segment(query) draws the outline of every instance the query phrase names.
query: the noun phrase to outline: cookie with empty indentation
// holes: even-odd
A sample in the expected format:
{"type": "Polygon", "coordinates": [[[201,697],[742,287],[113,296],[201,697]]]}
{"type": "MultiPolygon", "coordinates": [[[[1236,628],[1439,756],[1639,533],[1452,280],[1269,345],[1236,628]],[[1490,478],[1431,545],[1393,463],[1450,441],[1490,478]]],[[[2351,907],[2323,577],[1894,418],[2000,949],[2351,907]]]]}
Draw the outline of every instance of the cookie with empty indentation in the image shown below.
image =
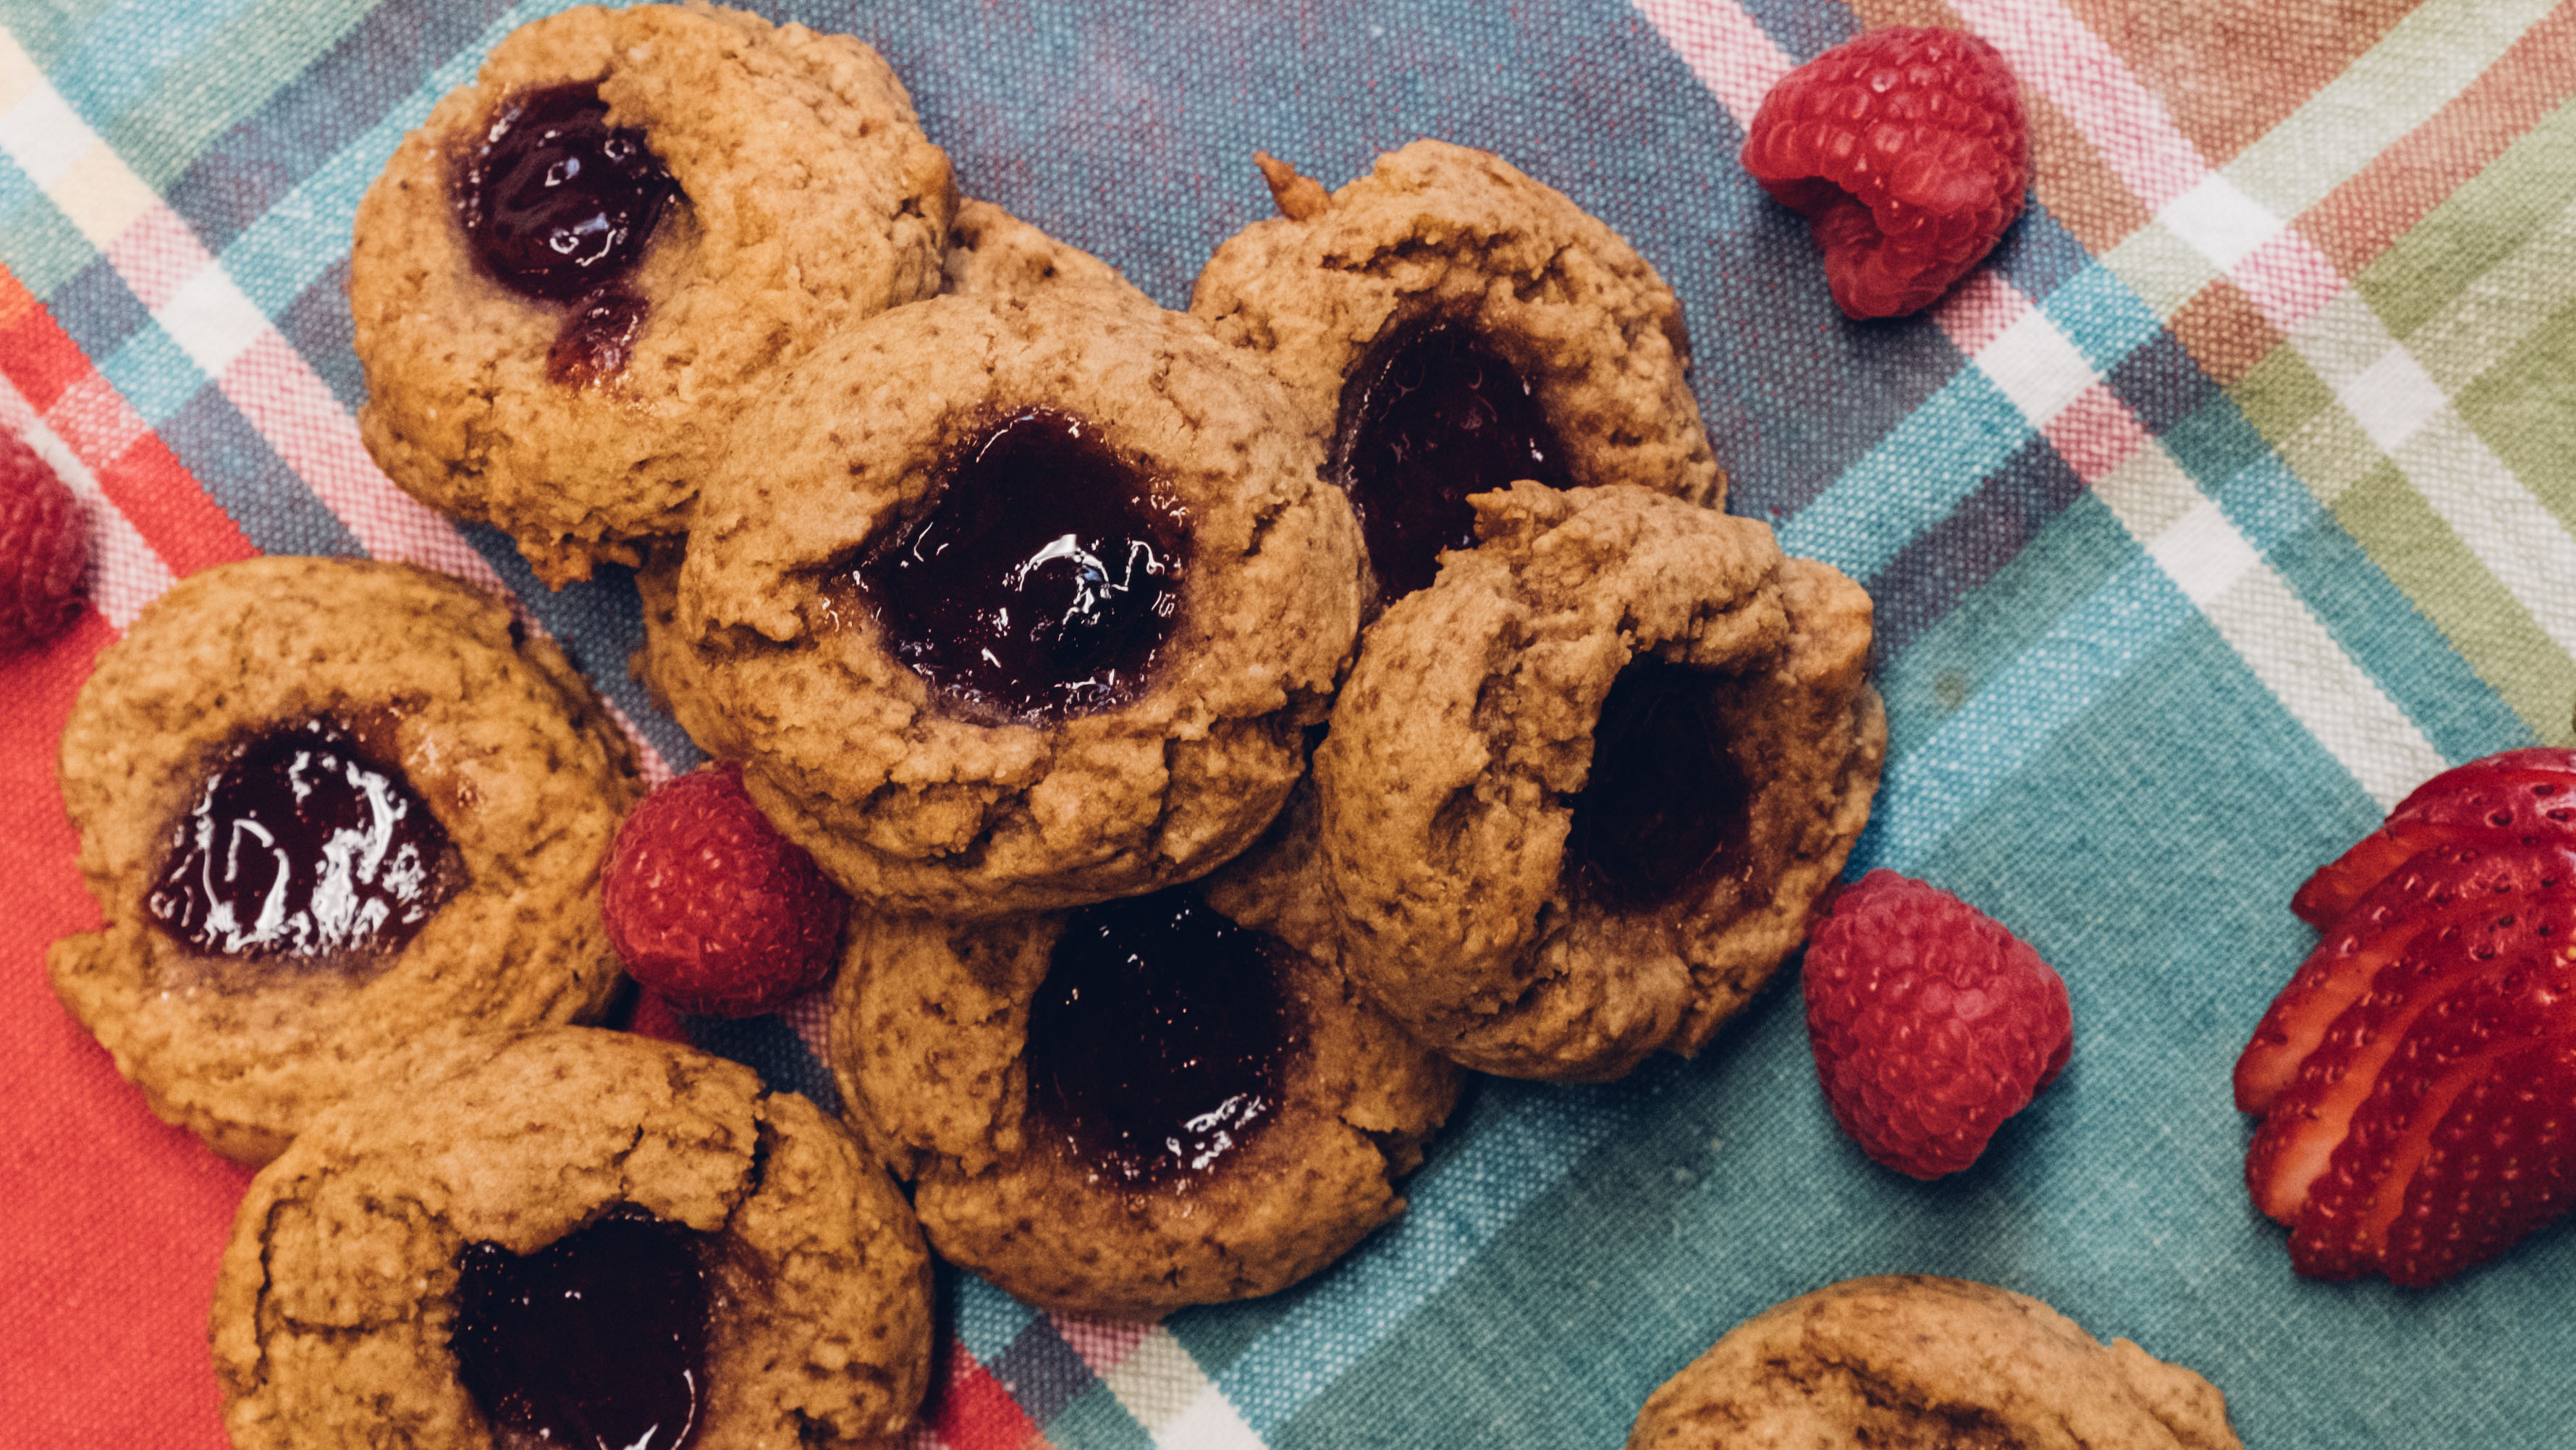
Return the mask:
{"type": "Polygon", "coordinates": [[[402,564],[268,556],[204,571],[173,587],[101,655],[65,726],[58,767],[63,799],[81,835],[80,867],[107,925],[54,943],[47,960],[55,991],[165,1119],[196,1132],[220,1153],[252,1163],[272,1158],[313,1115],[458,1035],[511,1031],[595,1015],[620,979],[596,902],[599,864],[619,818],[640,790],[633,750],[587,683],[551,641],[529,635],[504,603],[459,582],[402,564]]]}
{"type": "Polygon", "coordinates": [[[1470,497],[1526,478],[1560,488],[1624,482],[1716,508],[1726,488],[1687,381],[1688,347],[1680,304],[1659,276],[1621,237],[1559,193],[1489,153],[1426,139],[1379,157],[1371,173],[1333,192],[1267,156],[1260,160],[1282,216],[1251,225],[1222,245],[1198,278],[1191,309],[1274,371],[1298,404],[1301,425],[1327,449],[1327,476],[1349,495],[1363,525],[1374,600],[1382,604],[1431,582],[1440,551],[1473,542],[1470,497]]]}
{"type": "Polygon", "coordinates": [[[1461,1074],[1410,1039],[1329,961],[1295,945],[1315,916],[1276,890],[1311,842],[1311,815],[1283,817],[1280,836],[1207,882],[1021,921],[976,926],[882,917],[857,926],[836,989],[831,1053],[847,1112],[899,1175],[912,1181],[924,1228],[937,1252],[1029,1301],[1068,1312],[1137,1317],[1273,1292],[1322,1268],[1403,1208],[1396,1186],[1453,1104],[1461,1074]],[[1253,869],[1276,857],[1285,870],[1253,869]]]}
{"type": "Polygon", "coordinates": [[[1867,817],[1885,750],[1885,714],[1864,676],[1872,613],[1868,595],[1828,566],[1782,556],[1766,527],[1629,486],[1559,492],[1525,482],[1476,499],[1478,546],[1446,555],[1437,583],[1402,599],[1372,625],[1314,760],[1325,870],[1350,970],[1402,1023],[1462,1064],[1505,1075],[1570,1080],[1615,1078],[1657,1048],[1692,1054],[1759,989],[1803,938],[1811,905],[1836,875],[1867,817]]]}
{"type": "Polygon", "coordinates": [[[587,6],[526,24],[495,48],[474,84],[449,94],[397,151],[358,208],[349,285],[357,348],[371,392],[359,422],[370,453],[397,483],[438,510],[502,527],[549,584],[587,577],[596,561],[637,562],[640,540],[685,531],[701,476],[728,446],[730,419],[824,337],[882,310],[935,293],[954,196],[947,158],[922,135],[904,87],[864,43],[706,6],[645,5],[615,12],[587,6]]]}
{"type": "Polygon", "coordinates": [[[488,1446],[887,1446],[897,1442],[925,1392],[931,1332],[929,1256],[899,1190],[844,1127],[794,1093],[766,1093],[750,1069],[680,1046],[597,1029],[559,1028],[457,1049],[394,1088],[325,1113],[254,1180],[235,1219],[213,1298],[211,1335],[226,1427],[239,1450],[327,1445],[488,1446]]]}
{"type": "Polygon", "coordinates": [[[2036,1299],[1980,1283],[1918,1274],[1846,1280],[1774,1306],[1733,1329],[1648,1398],[1628,1441],[1628,1450],[1710,1450],[1739,1445],[2017,1446],[2033,1450],[2241,1450],[2220,1391],[2194,1371],[2159,1360],[2125,1338],[2100,1344],[2076,1323],[2036,1299]]]}
{"type": "Polygon", "coordinates": [[[983,919],[1140,893],[1199,876],[1244,848],[1272,817],[1304,764],[1303,728],[1321,719],[1358,624],[1357,529],[1269,378],[1187,316],[1158,309],[1115,280],[1059,280],[961,293],[887,312],[818,352],[741,423],[733,463],[711,476],[674,582],[647,588],[656,627],[642,663],[684,727],[711,752],[743,760],[745,785],[773,821],[846,889],[886,910],[983,919]]]}

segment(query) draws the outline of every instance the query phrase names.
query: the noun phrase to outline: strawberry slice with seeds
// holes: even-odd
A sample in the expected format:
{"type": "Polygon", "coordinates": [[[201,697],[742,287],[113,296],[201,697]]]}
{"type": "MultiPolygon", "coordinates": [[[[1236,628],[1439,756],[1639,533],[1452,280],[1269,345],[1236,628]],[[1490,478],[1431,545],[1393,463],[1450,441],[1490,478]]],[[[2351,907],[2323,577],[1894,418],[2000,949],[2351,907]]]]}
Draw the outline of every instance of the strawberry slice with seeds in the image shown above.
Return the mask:
{"type": "Polygon", "coordinates": [[[2390,1230],[2419,1172],[2431,1164],[2439,1134],[2479,1131],[2479,1120],[2495,1111],[2487,1087],[2537,1046],[2576,1032],[2576,968],[2563,949],[2576,929],[2576,902],[2562,896],[2489,940],[2498,949],[2485,968],[2427,1003],[2378,1074],[2332,1154],[2331,1166],[2309,1189],[2290,1238],[2293,1266],[2310,1277],[2346,1278],[2381,1267],[2390,1230]]]}
{"type": "Polygon", "coordinates": [[[2576,1204],[2576,1043],[2562,1037],[2505,1055],[2446,1114],[2432,1135],[2420,1167],[2406,1188],[2401,1209],[2389,1216],[2381,1265],[2392,1282],[2413,1286],[2429,1285],[2492,1257],[2576,1204]]]}
{"type": "MultiPolygon", "coordinates": [[[[2279,1095],[2249,1148],[2246,1169],[2249,1189],[2262,1212],[2286,1224],[2307,1221],[2317,1235],[2331,1235],[2341,1220],[2305,1217],[2314,1188],[2337,1203],[2361,1203],[2375,1190],[2379,1176],[2362,1150],[2346,1146],[2357,1116],[2420,1018],[2439,1006],[2443,1015],[2457,1014],[2481,980],[2521,970],[2538,952],[2553,952],[2576,931],[2576,894],[2488,898],[2487,913],[2448,930],[2422,935],[2370,979],[2367,990],[2335,1017],[2286,1092],[2279,1095]]],[[[2419,1064],[2408,1075],[2428,1071],[2419,1064]]]]}
{"type": "Polygon", "coordinates": [[[2293,894],[2292,911],[2322,931],[2343,916],[2377,884],[2419,853],[2477,841],[2526,844],[2576,839],[2576,750],[2532,747],[2489,756],[2435,776],[2399,803],[2384,825],[2317,872],[2293,894]]]}
{"type": "Polygon", "coordinates": [[[2424,854],[2376,884],[2313,951],[2272,1004],[2241,1055],[2233,1076],[2237,1105],[2246,1112],[2267,1113],[2298,1078],[2303,1064],[2325,1039],[2330,1026],[2369,991],[2378,975],[2424,938],[2467,929],[2509,897],[2545,895],[2576,883],[2576,838],[2563,843],[2495,849],[2483,841],[2450,844],[2424,854]]]}

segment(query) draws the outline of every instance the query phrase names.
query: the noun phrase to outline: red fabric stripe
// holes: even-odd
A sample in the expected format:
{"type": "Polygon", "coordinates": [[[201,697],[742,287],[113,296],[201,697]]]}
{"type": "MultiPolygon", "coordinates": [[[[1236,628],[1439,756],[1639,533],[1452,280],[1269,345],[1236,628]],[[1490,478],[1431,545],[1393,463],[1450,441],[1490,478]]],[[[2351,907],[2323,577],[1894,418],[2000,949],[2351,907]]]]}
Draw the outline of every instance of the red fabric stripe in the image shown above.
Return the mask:
{"type": "Polygon", "coordinates": [[[178,578],[214,564],[254,556],[256,548],[171,451],[142,424],[40,302],[4,266],[0,269],[0,370],[35,409],[48,413],[76,387],[84,390],[83,417],[94,426],[56,428],[90,468],[102,491],[178,578]],[[104,410],[115,413],[114,419],[88,417],[104,410]]]}
{"type": "Polygon", "coordinates": [[[925,1410],[925,1417],[935,1436],[952,1450],[1019,1450],[1042,1442],[1037,1428],[1003,1385],[960,1343],[952,1340],[945,1348],[951,1373],[925,1410]]]}
{"type": "Polygon", "coordinates": [[[44,948],[57,936],[93,928],[100,919],[75,870],[76,840],[51,775],[57,740],[77,689],[115,631],[93,610],[69,633],[34,651],[0,658],[0,836],[17,847],[0,883],[0,1056],[12,1065],[11,1089],[0,1100],[0,1198],[8,1207],[9,1231],[0,1235],[0,1282],[10,1285],[11,1311],[0,1315],[0,1363],[12,1367],[12,1442],[70,1449],[148,1445],[219,1450],[226,1444],[206,1342],[206,1318],[220,1252],[250,1173],[213,1156],[190,1135],[158,1122],[100,1049],[54,1000],[44,972],[44,948]]]}

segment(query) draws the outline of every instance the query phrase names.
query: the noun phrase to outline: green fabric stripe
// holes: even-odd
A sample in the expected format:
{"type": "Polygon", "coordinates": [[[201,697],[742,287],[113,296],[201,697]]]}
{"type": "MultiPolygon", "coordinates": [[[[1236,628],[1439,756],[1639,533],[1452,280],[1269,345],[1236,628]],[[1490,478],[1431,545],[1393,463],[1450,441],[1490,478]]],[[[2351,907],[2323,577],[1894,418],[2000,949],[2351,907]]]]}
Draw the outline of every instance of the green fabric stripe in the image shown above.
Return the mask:
{"type": "Polygon", "coordinates": [[[2411,13],[2284,122],[2250,146],[2223,170],[2231,182],[2284,218],[2304,212],[2400,138],[2429,119],[2484,71],[2524,32],[2549,12],[2555,0],[2430,0],[2411,13]]]}
{"type": "Polygon", "coordinates": [[[2561,262],[2569,270],[2557,280],[2555,305],[2544,321],[2455,398],[2455,408],[2463,420],[2562,525],[2576,532],[2576,250],[2561,262]]]}
{"type": "Polygon", "coordinates": [[[2394,463],[2385,461],[2333,501],[2334,516],[2381,570],[2422,610],[2460,654],[2540,739],[2566,739],[2571,702],[2576,702],[2576,662],[2569,659],[2405,480],[2394,463]]]}
{"type": "Polygon", "coordinates": [[[39,5],[10,5],[4,26],[40,68],[50,73],[101,14],[116,5],[119,0],[53,0],[39,5]]]}
{"type": "Polygon", "coordinates": [[[2576,203],[2569,204],[2503,262],[2478,277],[2406,341],[2409,352],[2448,396],[2455,398],[2508,357],[2525,349],[2532,334],[2576,296],[2576,203]]]}
{"type": "Polygon", "coordinates": [[[105,127],[102,135],[127,163],[155,191],[166,188],[217,139],[266,104],[376,7],[380,0],[262,0],[231,20],[211,43],[157,77],[152,90],[105,127]]]}
{"type": "MultiPolygon", "coordinates": [[[[2563,105],[2468,181],[2364,271],[2354,284],[2394,336],[2405,341],[2478,280],[2509,261],[2516,249],[2562,220],[2560,215],[2576,195],[2576,104],[2563,105]]],[[[2553,291],[2567,286],[2564,278],[2551,278],[2553,291]]]]}

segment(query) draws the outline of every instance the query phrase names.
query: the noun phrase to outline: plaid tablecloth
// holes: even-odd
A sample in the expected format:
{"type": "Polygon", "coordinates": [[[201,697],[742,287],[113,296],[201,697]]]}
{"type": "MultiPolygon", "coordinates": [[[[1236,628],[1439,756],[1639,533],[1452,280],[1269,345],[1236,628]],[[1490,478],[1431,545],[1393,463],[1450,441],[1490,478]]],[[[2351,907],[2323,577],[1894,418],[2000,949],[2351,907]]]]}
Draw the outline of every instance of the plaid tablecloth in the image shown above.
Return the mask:
{"type": "MultiPolygon", "coordinates": [[[[1417,134],[1497,149],[1624,231],[1686,300],[1701,401],[1743,512],[1873,591],[1893,750],[1874,825],[1855,856],[1955,888],[2023,932],[2067,977],[2077,1016],[2074,1067],[1964,1175],[1925,1186],[1869,1165],[1829,1122],[1814,1086],[1795,990],[1770,994],[1696,1062],[1662,1060],[1611,1088],[1481,1084],[1414,1182],[1411,1213],[1319,1280],[1273,1299],[1124,1328],[1039,1315],[970,1277],[942,1277],[944,1366],[922,1443],[952,1446],[1611,1446],[1650,1389],[1747,1313],[1843,1275],[1915,1269],[2000,1282],[2208,1375],[2255,1447],[2557,1445],[2576,1435],[2576,1230],[2561,1227],[2434,1291],[2302,1282],[2244,1194],[2228,1067],[2263,1006],[2313,938],[2284,908],[2293,884],[2444,763],[2569,734],[2576,656],[2576,5],[2503,0],[1820,0],[964,0],[928,5],[791,0],[771,12],[868,38],[902,73],[966,187],[1109,259],[1172,306],[1216,242],[1268,208],[1249,153],[1263,147],[1336,184],[1417,134]],[[1855,326],[1832,309],[1802,224],[1764,199],[1733,158],[1768,82],[1867,23],[1956,24],[1991,38],[2024,78],[2038,137],[2034,205],[1987,269],[1927,317],[1855,326]]],[[[31,1447],[221,1445],[202,1323],[217,1251],[246,1176],[152,1119],[43,984],[44,943],[94,922],[50,772],[55,736],[92,655],[177,575],[259,551],[407,557],[516,590],[673,768],[697,757],[625,675],[638,609],[622,576],[549,595],[495,533],[452,527],[399,496],[360,450],[344,281],[354,203],[404,131],[544,0],[0,0],[0,425],[30,434],[91,509],[96,608],[68,638],[0,668],[0,1382],[12,1387],[0,1442],[31,1447]]],[[[682,1024],[702,1041],[827,1100],[812,1006],[748,1025],[682,1024]]]]}

